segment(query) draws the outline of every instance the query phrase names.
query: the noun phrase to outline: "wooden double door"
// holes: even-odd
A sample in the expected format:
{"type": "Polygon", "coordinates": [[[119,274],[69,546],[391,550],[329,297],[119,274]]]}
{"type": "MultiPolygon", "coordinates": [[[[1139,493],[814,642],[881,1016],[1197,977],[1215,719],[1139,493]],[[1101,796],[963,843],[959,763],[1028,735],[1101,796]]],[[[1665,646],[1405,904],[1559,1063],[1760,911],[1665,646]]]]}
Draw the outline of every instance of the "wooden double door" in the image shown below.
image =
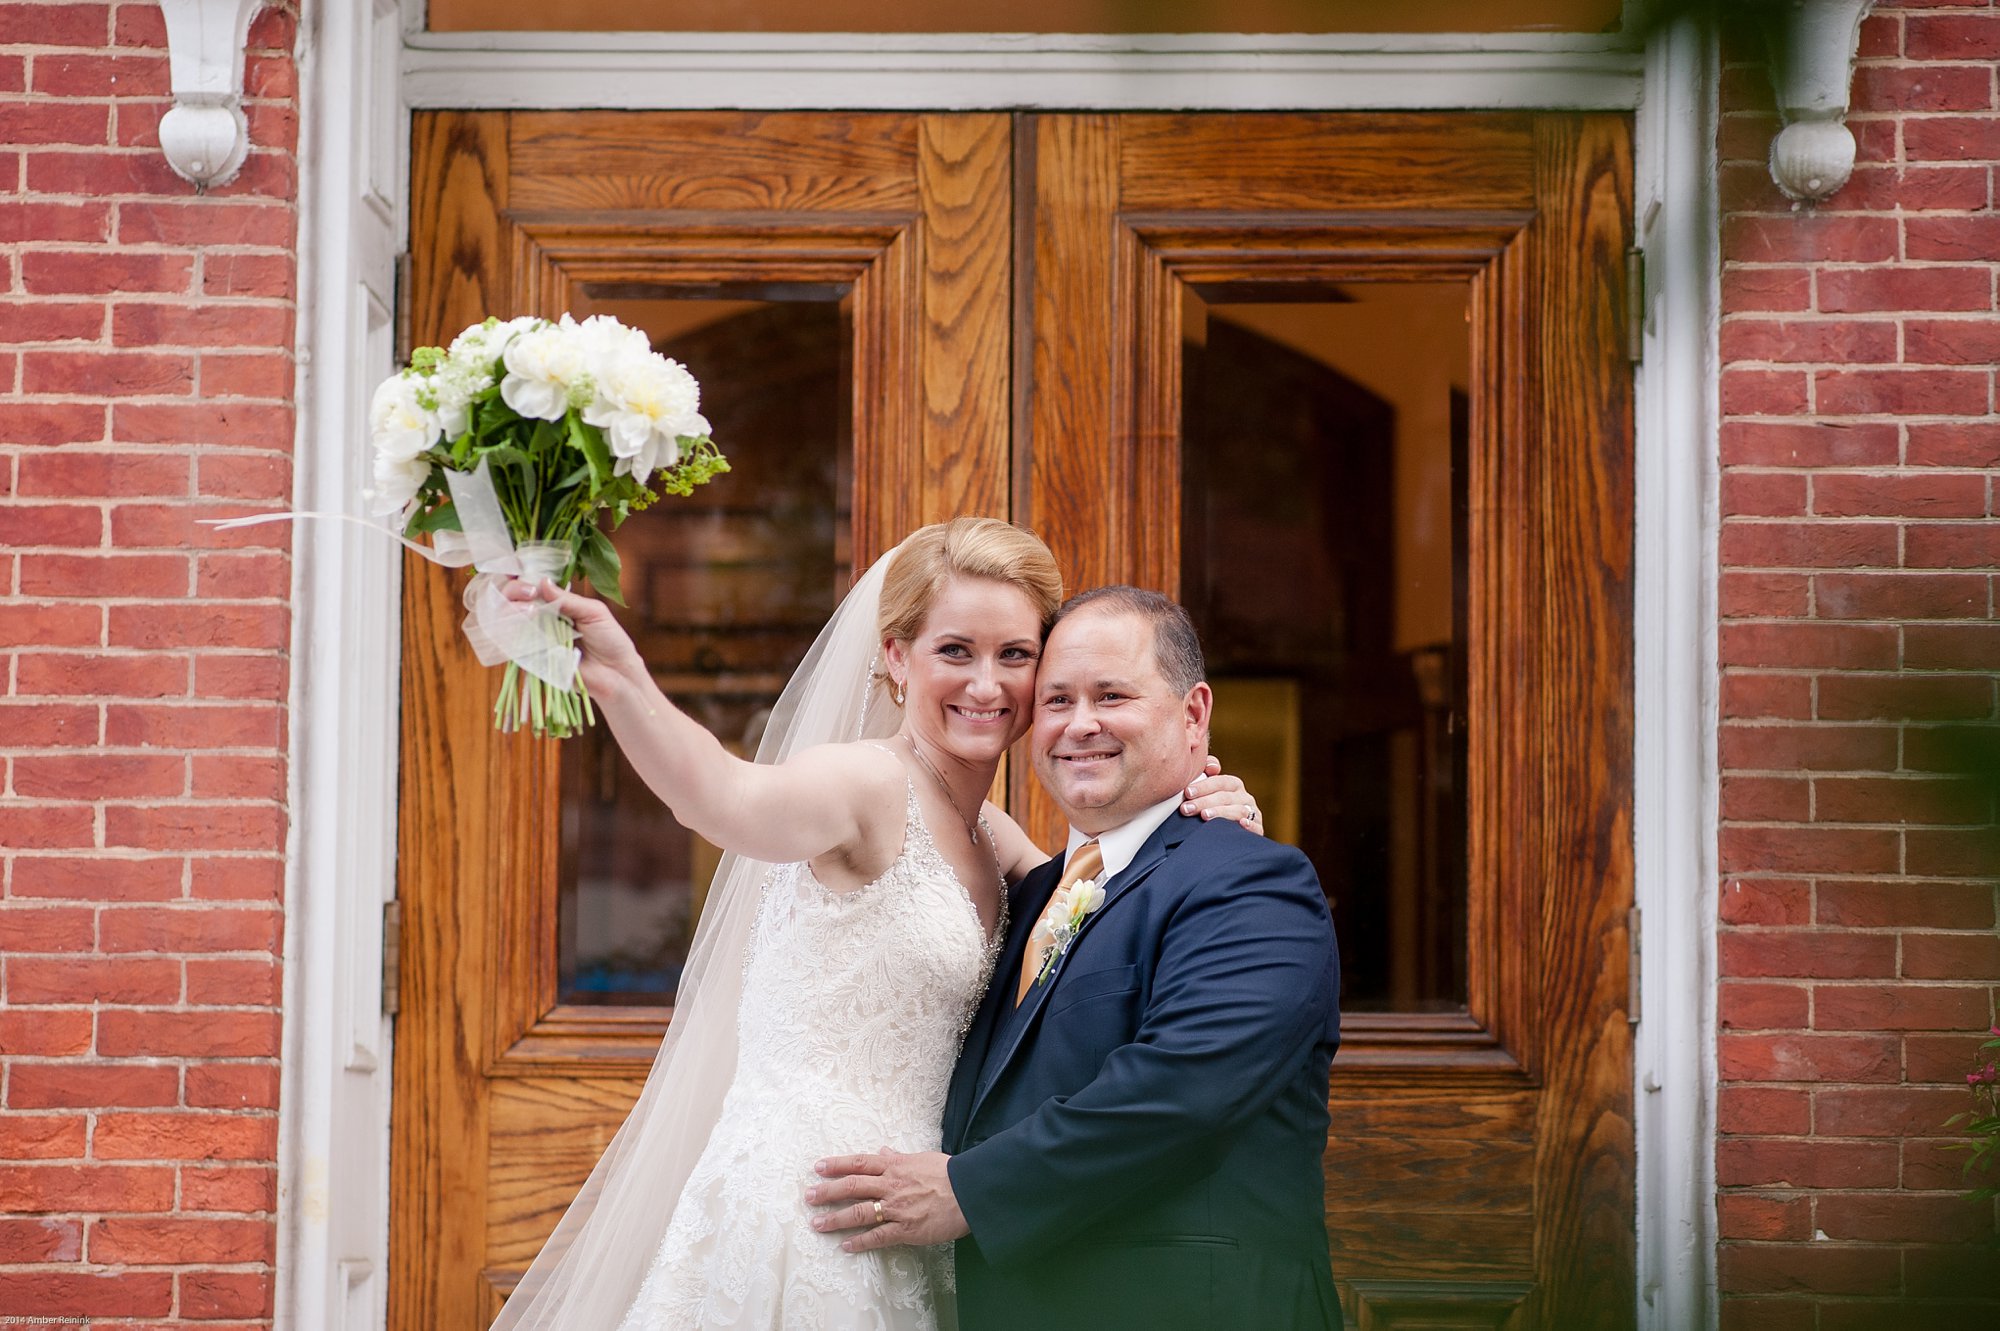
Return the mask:
{"type": "MultiPolygon", "coordinates": [[[[1224,685],[1218,725],[1292,838],[1316,846],[1348,954],[1349,1013],[1332,1083],[1325,1211],[1349,1321],[1364,1327],[1619,1328],[1634,1320],[1634,1159],[1626,922],[1631,895],[1631,415],[1623,298],[1631,198],[1628,122],[1591,114],[1319,115],[424,113],[414,123],[414,333],[428,344],[483,316],[597,310],[706,326],[710,401],[737,379],[738,462],[700,528],[714,538],[656,569],[659,633],[647,651],[669,688],[780,677],[798,633],[688,639],[673,607],[704,603],[715,630],[802,618],[769,591],[800,530],[836,583],[921,523],[964,513],[1002,514],[1039,531],[1076,588],[1123,580],[1182,594],[1197,609],[1224,685]],[[1428,318],[1463,364],[1439,410],[1429,471],[1393,451],[1423,406],[1396,409],[1397,376],[1437,370],[1428,318]],[[807,451],[789,433],[825,427],[814,500],[769,490],[807,451]],[[1340,356],[1316,353],[1312,320],[1348,339],[1340,356]],[[1418,795],[1384,802],[1392,771],[1418,795]]],[[[606,756],[492,733],[493,679],[462,645],[454,577],[413,561],[406,573],[400,876],[402,934],[393,1123],[391,1326],[406,1331],[469,1331],[491,1318],[636,1096],[671,1004],[595,992],[574,956],[576,852],[567,791],[606,756]]],[[[1033,828],[1055,839],[1053,812],[1017,761],[1008,795],[1033,828]]],[[[670,501],[627,524],[638,545],[698,526],[670,501]]]]}

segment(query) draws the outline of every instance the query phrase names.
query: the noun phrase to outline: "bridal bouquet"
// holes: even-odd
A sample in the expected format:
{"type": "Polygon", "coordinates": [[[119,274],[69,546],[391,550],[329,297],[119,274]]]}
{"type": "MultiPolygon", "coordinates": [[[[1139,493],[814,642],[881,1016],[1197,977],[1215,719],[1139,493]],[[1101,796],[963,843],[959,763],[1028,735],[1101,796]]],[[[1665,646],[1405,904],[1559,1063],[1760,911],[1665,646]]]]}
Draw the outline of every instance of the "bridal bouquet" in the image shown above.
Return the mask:
{"type": "Polygon", "coordinates": [[[385,380],[374,393],[370,416],[374,460],[373,513],[402,516],[405,540],[428,536],[438,562],[473,565],[480,571],[466,591],[466,632],[484,665],[506,664],[494,724],[507,732],[529,724],[537,735],[565,738],[595,718],[577,668],[574,626],[545,602],[511,602],[500,591],[507,575],[565,584],[580,575],[605,599],[621,604],[619,558],[607,532],[666,493],[684,495],[729,468],[699,410],[699,385],[683,366],[652,351],[646,335],[604,315],[576,321],[566,314],[557,323],[535,318],[485,321],[464,330],[448,348],[419,348],[409,368],[385,380]]]}

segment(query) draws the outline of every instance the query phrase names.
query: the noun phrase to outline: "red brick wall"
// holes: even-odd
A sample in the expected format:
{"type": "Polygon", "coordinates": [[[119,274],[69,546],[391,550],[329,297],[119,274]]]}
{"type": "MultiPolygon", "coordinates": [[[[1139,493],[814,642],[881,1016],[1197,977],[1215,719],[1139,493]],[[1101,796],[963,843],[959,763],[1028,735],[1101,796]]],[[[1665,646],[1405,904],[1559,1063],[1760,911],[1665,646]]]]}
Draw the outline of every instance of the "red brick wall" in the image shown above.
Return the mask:
{"type": "Polygon", "coordinates": [[[1733,63],[1725,70],[1721,477],[1721,881],[1718,1148],[1720,1271],[1726,1331],[1989,1325],[1995,1306],[1912,1308],[1914,1301],[2000,1296],[2000,1257],[1968,1243],[1994,1227],[1994,1208],[1960,1199],[1959,1158],[1944,1151],[1943,1121],[1971,1104],[1963,1078],[1992,1015],[2000,962],[1993,877],[2000,872],[1990,788],[1943,775],[1942,731],[1994,715],[2000,627],[1995,621],[2000,449],[1993,366],[2000,353],[2000,213],[1994,210],[2000,127],[1994,93],[2000,17],[1988,4],[1883,3],[1865,24],[1851,120],[1861,151],[1853,182],[1817,211],[1793,212],[1770,183],[1763,163],[1775,125],[1763,68],[1733,63]]]}
{"type": "Polygon", "coordinates": [[[192,522],[282,504],[290,498],[297,159],[293,15],[266,9],[253,26],[246,76],[253,151],[238,181],[203,198],[169,169],[156,143],[169,80],[158,4],[0,2],[0,659],[7,687],[0,701],[0,985],[0,1318],[90,1319],[100,1325],[267,1325],[272,1301],[289,582],[288,533],[272,526],[218,538],[192,522]]]}

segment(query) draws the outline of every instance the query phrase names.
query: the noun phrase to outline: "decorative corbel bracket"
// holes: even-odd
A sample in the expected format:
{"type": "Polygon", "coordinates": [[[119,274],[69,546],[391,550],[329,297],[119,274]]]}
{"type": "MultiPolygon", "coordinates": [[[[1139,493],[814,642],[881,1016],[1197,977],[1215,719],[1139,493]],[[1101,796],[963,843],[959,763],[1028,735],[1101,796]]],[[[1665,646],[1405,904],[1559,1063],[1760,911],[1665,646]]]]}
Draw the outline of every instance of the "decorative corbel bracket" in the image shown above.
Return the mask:
{"type": "Polygon", "coordinates": [[[160,144],[173,170],[202,190],[229,182],[240,169],[248,153],[248,125],[241,107],[246,46],[250,21],[266,0],[160,0],[167,31],[173,104],[159,126],[160,144]]]}
{"type": "Polygon", "coordinates": [[[1857,144],[1845,122],[1862,18],[1873,8],[1873,0],[1792,0],[1765,9],[1771,74],[1784,126],[1772,143],[1768,167],[1774,181],[1785,195],[1800,204],[1822,201],[1837,192],[1852,174],[1857,144]]]}

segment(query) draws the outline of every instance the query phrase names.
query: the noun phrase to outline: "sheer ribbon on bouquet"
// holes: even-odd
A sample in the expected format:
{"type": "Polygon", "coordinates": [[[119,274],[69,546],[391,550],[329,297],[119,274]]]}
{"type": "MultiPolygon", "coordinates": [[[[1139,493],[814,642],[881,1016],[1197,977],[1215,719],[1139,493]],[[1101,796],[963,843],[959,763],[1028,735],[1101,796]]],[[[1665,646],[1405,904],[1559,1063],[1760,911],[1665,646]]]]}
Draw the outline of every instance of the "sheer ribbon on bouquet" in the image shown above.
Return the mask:
{"type": "MultiPolygon", "coordinates": [[[[618,1326],[638,1291],[671,1221],[677,1200],[720,1115],[722,1101],[735,1073],[743,970],[768,865],[729,852],[721,858],[693,938],[668,1029],[636,1105],[496,1320],[493,1331],[607,1331],[618,1326]]],[[[758,748],[756,761],[775,764],[816,745],[892,735],[901,719],[876,673],[878,608],[885,572],[897,553],[893,549],[856,581],[778,698],[758,748]]]]}
{"type": "Polygon", "coordinates": [[[432,563],[453,569],[470,565],[478,571],[463,595],[468,613],[462,627],[481,664],[494,667],[510,661],[560,691],[570,691],[575,684],[580,656],[571,627],[550,602],[510,600],[501,592],[508,578],[559,579],[571,556],[566,542],[530,541],[515,545],[485,460],[472,472],[446,471],[445,476],[462,530],[433,532],[430,546],[401,536],[378,524],[352,515],[309,511],[263,514],[227,520],[204,520],[204,524],[223,530],[281,521],[334,520],[351,522],[390,538],[432,563]]]}

